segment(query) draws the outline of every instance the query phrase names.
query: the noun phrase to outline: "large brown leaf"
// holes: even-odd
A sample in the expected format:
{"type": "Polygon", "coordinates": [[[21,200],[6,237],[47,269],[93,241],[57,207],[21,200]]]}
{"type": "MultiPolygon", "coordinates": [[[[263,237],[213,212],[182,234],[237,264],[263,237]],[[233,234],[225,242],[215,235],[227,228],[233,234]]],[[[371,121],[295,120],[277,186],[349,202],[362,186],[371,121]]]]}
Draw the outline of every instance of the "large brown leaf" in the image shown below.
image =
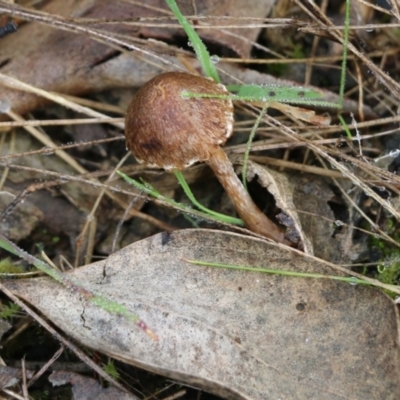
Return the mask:
{"type": "Polygon", "coordinates": [[[199,387],[230,399],[312,399],[396,399],[400,393],[400,379],[398,316],[395,306],[389,298],[377,289],[328,280],[314,280],[197,266],[186,263],[184,258],[279,269],[326,273],[334,273],[330,267],[263,241],[236,234],[205,230],[186,230],[167,234],[159,234],[131,245],[102,261],[74,270],[70,275],[91,289],[123,304],[136,313],[159,335],[159,342],[155,342],[132,324],[116,315],[111,315],[90,303],[84,302],[76,295],[48,278],[8,281],[6,285],[40,310],[69,335],[84,344],[111,356],[199,387]]]}

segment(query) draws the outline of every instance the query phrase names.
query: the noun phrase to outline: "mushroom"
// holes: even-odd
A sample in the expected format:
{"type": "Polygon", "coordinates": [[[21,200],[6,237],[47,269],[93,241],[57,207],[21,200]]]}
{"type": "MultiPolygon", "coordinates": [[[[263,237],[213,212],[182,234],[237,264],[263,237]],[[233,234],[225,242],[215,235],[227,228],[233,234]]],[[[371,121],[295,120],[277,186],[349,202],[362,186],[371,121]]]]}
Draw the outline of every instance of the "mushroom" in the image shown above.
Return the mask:
{"type": "Polygon", "coordinates": [[[286,243],[283,232],[256,206],[235,173],[232,165],[226,154],[221,148],[232,134],[233,128],[233,105],[230,99],[184,97],[184,92],[204,93],[214,95],[230,95],[225,86],[206,78],[180,72],[169,72],[156,76],[140,88],[133,98],[128,108],[125,123],[126,144],[138,161],[152,167],[179,171],[199,161],[205,161],[211,168],[231,199],[239,215],[251,231],[276,241],[286,243]]]}

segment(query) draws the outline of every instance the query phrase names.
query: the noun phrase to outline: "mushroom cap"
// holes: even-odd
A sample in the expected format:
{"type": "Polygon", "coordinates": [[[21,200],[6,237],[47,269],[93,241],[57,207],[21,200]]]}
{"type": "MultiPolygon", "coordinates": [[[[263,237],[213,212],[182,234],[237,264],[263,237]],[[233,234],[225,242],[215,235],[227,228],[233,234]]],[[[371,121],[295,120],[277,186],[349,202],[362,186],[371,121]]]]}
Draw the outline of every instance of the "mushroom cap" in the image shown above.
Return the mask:
{"type": "Polygon", "coordinates": [[[183,98],[182,91],[207,94],[230,95],[225,86],[203,77],[180,72],[169,72],[156,76],[140,88],[133,98],[128,108],[125,123],[125,133],[127,146],[139,162],[168,170],[181,170],[198,161],[206,161],[217,147],[225,144],[226,140],[231,136],[233,128],[233,106],[231,100],[211,98],[183,98]]]}

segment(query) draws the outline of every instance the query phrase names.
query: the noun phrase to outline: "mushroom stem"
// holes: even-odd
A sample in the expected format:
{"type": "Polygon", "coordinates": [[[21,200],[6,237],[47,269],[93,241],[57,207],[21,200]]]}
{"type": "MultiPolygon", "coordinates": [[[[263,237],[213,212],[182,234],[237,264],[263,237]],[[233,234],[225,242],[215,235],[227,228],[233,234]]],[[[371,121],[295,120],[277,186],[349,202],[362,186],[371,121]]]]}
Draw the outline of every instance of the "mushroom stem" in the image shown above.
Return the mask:
{"type": "Polygon", "coordinates": [[[280,243],[288,243],[284,238],[284,234],[275,223],[270,220],[255,204],[235,173],[232,164],[224,151],[219,147],[215,147],[215,151],[210,154],[210,158],[206,161],[215,174],[218,179],[231,199],[239,215],[243,220],[248,228],[252,231],[256,233],[280,243]]]}

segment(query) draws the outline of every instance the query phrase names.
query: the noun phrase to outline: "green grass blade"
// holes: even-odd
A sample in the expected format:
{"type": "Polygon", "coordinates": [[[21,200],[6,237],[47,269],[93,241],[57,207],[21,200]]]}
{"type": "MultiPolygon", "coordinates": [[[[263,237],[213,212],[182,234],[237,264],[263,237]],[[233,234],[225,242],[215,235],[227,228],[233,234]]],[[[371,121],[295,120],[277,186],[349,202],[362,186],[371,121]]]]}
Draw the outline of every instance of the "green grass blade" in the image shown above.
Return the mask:
{"type": "Polygon", "coordinates": [[[237,92],[237,94],[227,95],[222,95],[206,93],[200,93],[184,91],[181,95],[186,98],[216,98],[224,100],[229,99],[235,101],[243,101],[270,102],[289,103],[299,105],[329,107],[338,108],[338,104],[321,100],[321,94],[310,89],[295,87],[297,88],[289,88],[278,86],[237,85],[228,85],[227,89],[233,92],[237,92]]]}
{"type": "Polygon", "coordinates": [[[244,186],[246,190],[248,190],[247,185],[247,177],[248,161],[250,153],[252,143],[256,132],[262,119],[267,111],[268,105],[267,103],[262,109],[253,127],[246,145],[246,148],[243,159],[242,180],[244,186]]]}
{"type": "Polygon", "coordinates": [[[175,0],[166,0],[168,5],[182,27],[185,31],[192,45],[198,59],[202,66],[205,76],[212,78],[216,82],[220,83],[220,79],[216,68],[214,64],[211,60],[210,54],[202,41],[194,29],[180,11],[179,7],[177,5],[175,0]]]}
{"type": "Polygon", "coordinates": [[[303,101],[313,100],[323,98],[322,94],[311,89],[300,87],[287,87],[275,85],[254,85],[227,85],[228,90],[240,97],[244,97],[256,101],[268,101],[289,102],[298,100],[303,101]]]}
{"type": "Polygon", "coordinates": [[[346,0],[345,19],[345,25],[343,43],[343,54],[341,72],[340,88],[339,93],[339,98],[338,107],[341,109],[343,106],[344,92],[345,88],[346,74],[347,58],[348,46],[349,34],[350,12],[350,0],[346,0]]]}
{"type": "Polygon", "coordinates": [[[342,115],[339,114],[338,117],[342,125],[344,130],[345,130],[346,134],[349,139],[352,139],[353,137],[349,129],[347,124],[342,116],[342,115]]]}
{"type": "Polygon", "coordinates": [[[198,211],[165,196],[161,194],[147,182],[141,183],[129,177],[120,171],[116,171],[124,180],[150,196],[163,201],[171,205],[182,212],[202,218],[208,218],[218,222],[229,223],[236,225],[245,225],[242,220],[212,211],[203,206],[196,200],[182,175],[179,178],[179,173],[176,173],[176,176],[186,194],[193,204],[203,211],[203,212],[198,211]]]}
{"type": "MultiPolygon", "coordinates": [[[[132,178],[131,178],[122,172],[117,170],[117,174],[121,177],[128,183],[134,186],[138,189],[142,191],[153,198],[161,200],[171,205],[180,209],[185,208],[185,206],[159,193],[153,186],[146,182],[141,183],[132,178]]],[[[187,212],[191,211],[187,207],[186,206],[187,212]]]]}
{"type": "Polygon", "coordinates": [[[46,274],[50,276],[55,280],[61,283],[64,283],[64,278],[63,274],[55,270],[51,266],[37,258],[31,255],[20,248],[0,233],[0,247],[12,254],[16,255],[28,262],[28,263],[34,265],[38,269],[46,274]]]}
{"type": "Polygon", "coordinates": [[[235,265],[218,263],[208,262],[196,260],[185,260],[185,261],[196,265],[212,267],[245,271],[264,273],[276,275],[280,275],[294,277],[310,278],[319,279],[326,279],[337,280],[347,282],[351,284],[358,284],[371,285],[371,283],[367,281],[358,278],[352,277],[346,277],[330,275],[325,275],[317,273],[308,273],[293,271],[281,270],[269,269],[253,267],[248,267],[239,265],[235,265]]]}
{"type": "Polygon", "coordinates": [[[244,222],[240,219],[232,217],[222,214],[218,213],[207,208],[197,201],[192,192],[189,186],[180,171],[175,171],[175,175],[182,188],[187,196],[194,205],[201,210],[210,215],[216,219],[222,222],[229,223],[237,225],[244,225],[244,222]]]}

